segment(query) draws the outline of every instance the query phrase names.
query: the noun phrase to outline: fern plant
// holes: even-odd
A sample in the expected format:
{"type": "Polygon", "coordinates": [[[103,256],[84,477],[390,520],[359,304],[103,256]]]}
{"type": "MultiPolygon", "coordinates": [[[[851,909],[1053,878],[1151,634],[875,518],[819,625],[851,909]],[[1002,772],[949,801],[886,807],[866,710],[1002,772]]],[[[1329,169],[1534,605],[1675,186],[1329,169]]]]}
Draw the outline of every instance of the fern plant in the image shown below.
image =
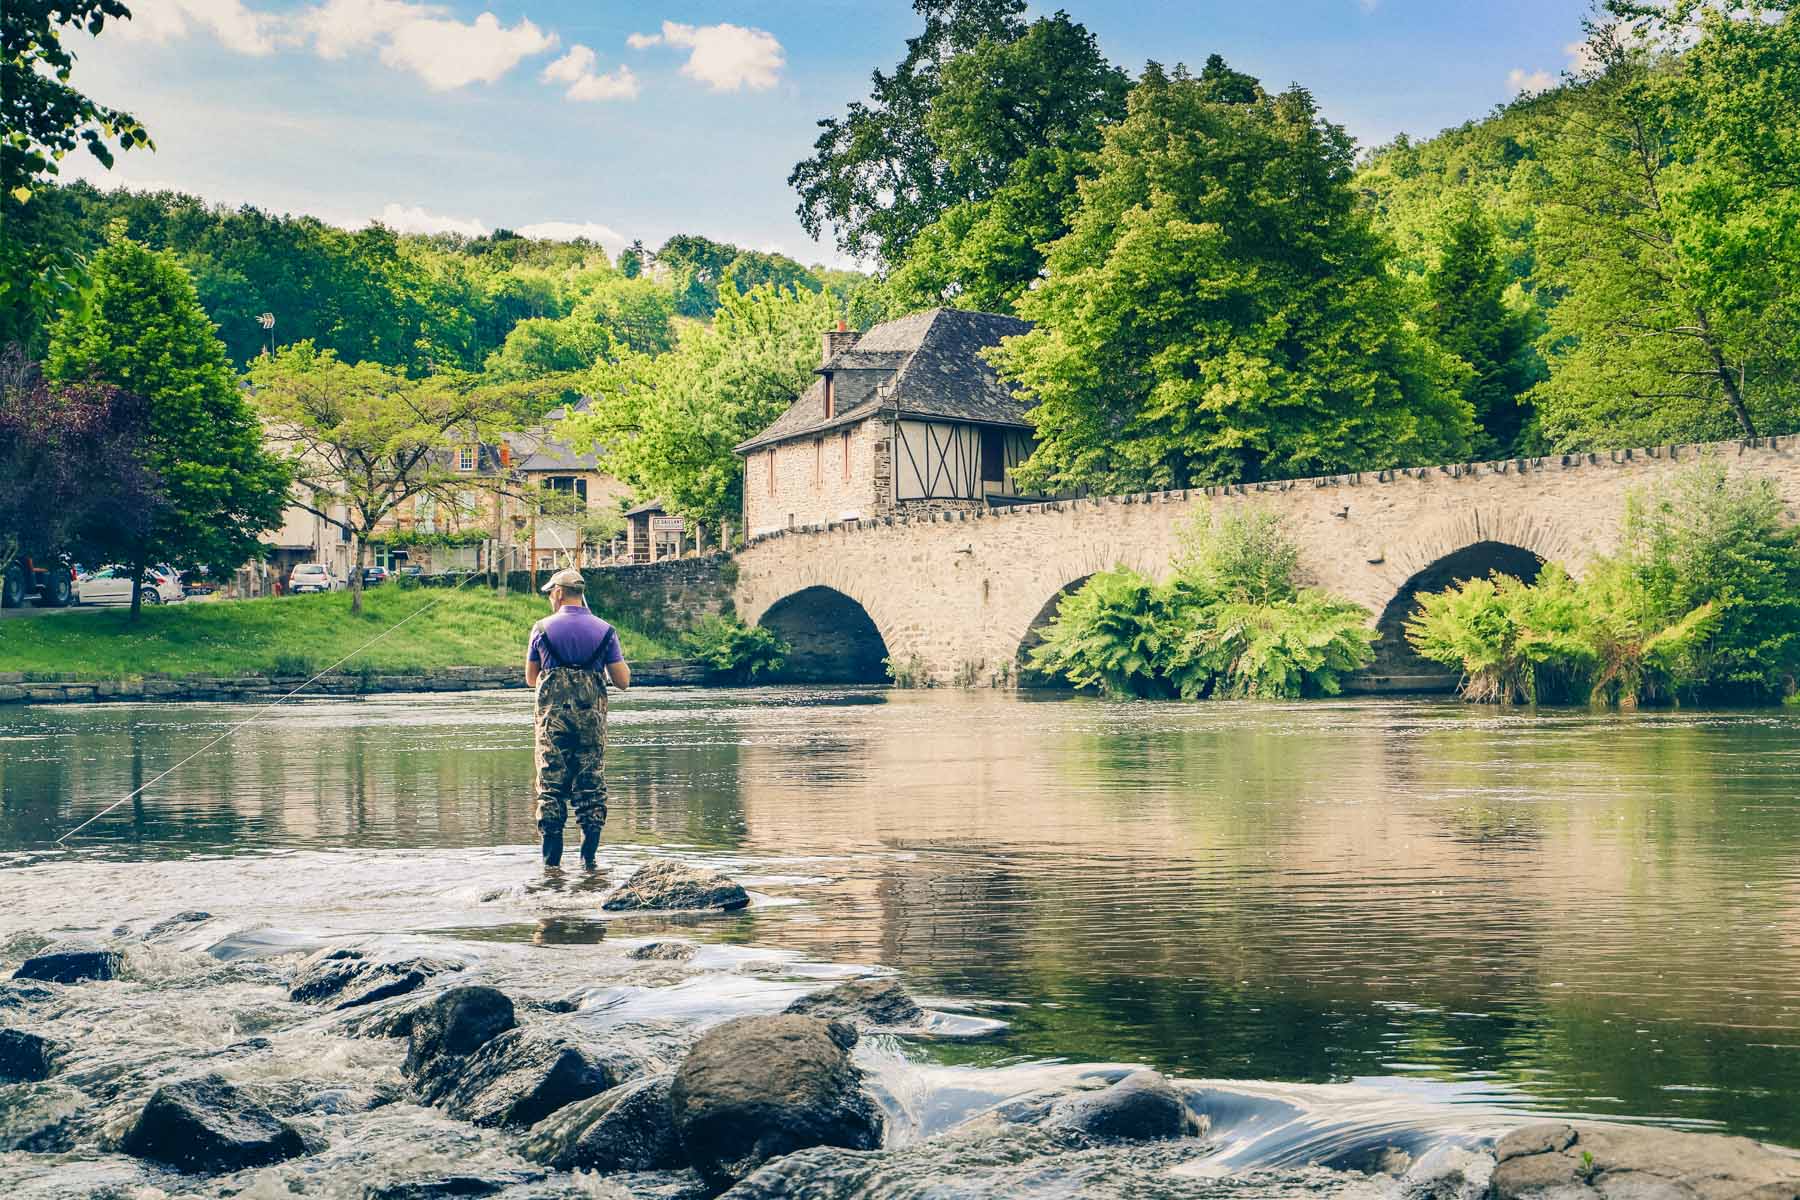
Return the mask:
{"type": "Polygon", "coordinates": [[[749,626],[735,617],[711,617],[698,622],[682,639],[685,648],[705,666],[710,680],[720,683],[748,684],[758,678],[772,674],[782,666],[789,649],[788,645],[773,632],[760,626],[749,626]]]}

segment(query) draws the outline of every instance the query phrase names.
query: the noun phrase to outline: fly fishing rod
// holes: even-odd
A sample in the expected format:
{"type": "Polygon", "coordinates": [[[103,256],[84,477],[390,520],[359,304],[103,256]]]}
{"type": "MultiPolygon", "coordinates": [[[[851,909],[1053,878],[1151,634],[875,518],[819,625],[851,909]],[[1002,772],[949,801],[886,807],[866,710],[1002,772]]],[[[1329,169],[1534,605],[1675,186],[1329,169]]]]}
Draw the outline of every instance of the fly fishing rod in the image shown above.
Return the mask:
{"type": "Polygon", "coordinates": [[[95,814],[56,839],[54,844],[59,846],[111,812],[140,795],[171,774],[208,751],[283,703],[302,692],[323,677],[385,638],[409,622],[437,605],[478,575],[471,573],[460,582],[351,651],[287,693],[271,701],[133,791],[95,814]]]}

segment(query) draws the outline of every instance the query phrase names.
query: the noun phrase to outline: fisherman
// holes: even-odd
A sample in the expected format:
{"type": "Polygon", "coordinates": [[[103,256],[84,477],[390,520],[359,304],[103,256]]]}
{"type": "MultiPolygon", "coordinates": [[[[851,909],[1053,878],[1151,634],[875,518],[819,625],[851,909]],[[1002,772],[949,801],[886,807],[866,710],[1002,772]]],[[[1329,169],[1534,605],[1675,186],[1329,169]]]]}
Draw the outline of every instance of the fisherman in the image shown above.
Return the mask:
{"type": "Polygon", "coordinates": [[[555,573],[541,590],[549,595],[551,615],[534,624],[527,646],[526,682],[536,689],[535,742],[536,778],[536,818],[542,837],[544,865],[559,868],[568,813],[571,807],[583,834],[580,853],[583,866],[593,870],[607,810],[603,771],[609,685],[625,691],[631,678],[616,629],[585,607],[585,577],[573,567],[555,573]]]}

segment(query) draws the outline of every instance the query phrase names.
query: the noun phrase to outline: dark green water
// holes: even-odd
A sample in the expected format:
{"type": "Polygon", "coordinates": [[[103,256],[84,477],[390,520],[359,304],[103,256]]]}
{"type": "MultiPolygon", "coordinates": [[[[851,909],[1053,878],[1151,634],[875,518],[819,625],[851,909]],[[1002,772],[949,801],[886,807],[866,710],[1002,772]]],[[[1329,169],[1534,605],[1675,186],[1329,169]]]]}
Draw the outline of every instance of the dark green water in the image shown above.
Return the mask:
{"type": "MultiPolygon", "coordinates": [[[[1182,1076],[1305,1081],[1388,1079],[1454,1100],[1680,1123],[1800,1144],[1800,712],[1494,714],[1447,703],[1384,701],[1174,706],[949,693],[763,691],[637,693],[614,708],[608,844],[684,846],[728,861],[786,904],[680,926],[684,935],[799,950],[818,959],[897,966],[921,993],[1015,1003],[1005,1037],[933,1050],[944,1060],[994,1065],[1033,1057],[1147,1061],[1182,1076]]],[[[0,713],[0,930],[105,928],[110,910],[163,901],[320,927],[447,931],[485,940],[594,941],[621,927],[588,918],[579,894],[555,921],[504,922],[453,896],[533,872],[524,851],[497,859],[490,848],[532,839],[527,696],[514,693],[310,703],[277,713],[235,735],[58,851],[53,838],[169,766],[251,710],[224,706],[14,708],[0,713]]]]}

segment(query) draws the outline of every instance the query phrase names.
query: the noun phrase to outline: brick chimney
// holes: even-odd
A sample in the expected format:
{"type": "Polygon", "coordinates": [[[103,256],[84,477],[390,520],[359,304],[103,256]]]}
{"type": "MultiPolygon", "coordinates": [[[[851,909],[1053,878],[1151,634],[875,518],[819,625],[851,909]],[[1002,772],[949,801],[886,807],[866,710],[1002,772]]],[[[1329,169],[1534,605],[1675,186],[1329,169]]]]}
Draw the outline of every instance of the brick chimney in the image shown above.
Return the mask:
{"type": "Polygon", "coordinates": [[[840,319],[835,329],[828,330],[823,334],[822,364],[828,362],[838,353],[851,349],[861,336],[857,331],[850,330],[844,320],[840,319]]]}

